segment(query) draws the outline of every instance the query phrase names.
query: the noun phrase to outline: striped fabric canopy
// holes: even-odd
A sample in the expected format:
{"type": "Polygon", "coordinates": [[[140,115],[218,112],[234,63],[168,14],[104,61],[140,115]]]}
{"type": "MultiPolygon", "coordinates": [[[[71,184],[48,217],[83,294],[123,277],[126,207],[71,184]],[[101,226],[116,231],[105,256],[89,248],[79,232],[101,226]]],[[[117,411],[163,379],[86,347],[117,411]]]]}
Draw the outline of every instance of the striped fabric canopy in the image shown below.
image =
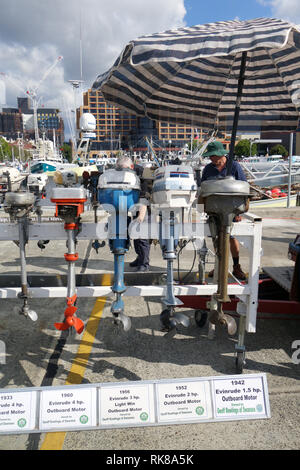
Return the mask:
{"type": "Polygon", "coordinates": [[[244,85],[240,106],[239,131],[254,130],[284,131],[295,130],[298,124],[300,105],[300,27],[278,19],[259,18],[255,20],[218,22],[163,32],[142,37],[129,42],[110,70],[98,76],[93,86],[93,90],[100,89],[106,101],[138,116],[147,116],[151,119],[172,122],[209,129],[231,130],[236,102],[237,88],[242,52],[247,50],[247,56],[244,85]]]}

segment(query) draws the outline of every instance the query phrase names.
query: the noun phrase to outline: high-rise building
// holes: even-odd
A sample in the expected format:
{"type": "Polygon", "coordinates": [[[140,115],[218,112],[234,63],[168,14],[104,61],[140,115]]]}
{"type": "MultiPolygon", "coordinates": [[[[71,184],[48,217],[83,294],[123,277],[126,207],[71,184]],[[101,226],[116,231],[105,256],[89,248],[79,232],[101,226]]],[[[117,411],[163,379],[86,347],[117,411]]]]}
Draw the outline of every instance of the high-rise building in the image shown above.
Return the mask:
{"type": "MultiPolygon", "coordinates": [[[[89,113],[93,114],[96,120],[96,138],[92,141],[91,149],[95,154],[100,151],[115,151],[121,148],[124,150],[147,150],[146,137],[157,144],[160,148],[165,150],[177,148],[179,149],[193,140],[199,138],[201,141],[206,135],[202,129],[193,128],[180,124],[161,121],[153,121],[146,117],[139,117],[132,115],[113,105],[108,104],[99,90],[93,91],[90,89],[83,94],[83,105],[77,109],[77,127],[78,126],[80,118],[83,113],[89,113]]],[[[228,149],[230,141],[227,136],[220,134],[218,137],[228,149]]]]}
{"type": "MultiPolygon", "coordinates": [[[[34,129],[33,110],[30,106],[30,99],[27,97],[18,97],[17,100],[18,104],[18,108],[4,108],[2,113],[0,113],[0,134],[5,136],[8,138],[17,138],[19,133],[23,133],[24,137],[28,139],[34,139],[35,137],[34,129]]],[[[55,131],[55,137],[59,145],[62,145],[64,141],[64,124],[63,119],[60,118],[58,109],[52,108],[42,108],[37,109],[38,127],[41,133],[45,133],[47,138],[51,140],[53,139],[53,131],[55,131]]]]}
{"type": "Polygon", "coordinates": [[[98,91],[93,91],[89,90],[83,94],[83,105],[77,111],[77,120],[79,121],[81,115],[86,112],[93,114],[96,120],[96,137],[93,142],[92,149],[97,150],[116,150],[120,148],[125,148],[129,147],[133,144],[132,140],[133,134],[137,127],[137,117],[129,114],[116,107],[105,102],[102,94],[98,91]]]}

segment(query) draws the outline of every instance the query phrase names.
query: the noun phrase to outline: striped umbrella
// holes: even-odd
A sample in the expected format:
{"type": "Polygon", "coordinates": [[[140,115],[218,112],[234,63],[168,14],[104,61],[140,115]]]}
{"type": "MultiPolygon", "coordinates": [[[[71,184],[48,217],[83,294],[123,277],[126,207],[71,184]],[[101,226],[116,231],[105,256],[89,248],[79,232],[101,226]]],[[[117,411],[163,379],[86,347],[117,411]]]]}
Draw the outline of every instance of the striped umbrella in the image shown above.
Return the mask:
{"type": "Polygon", "coordinates": [[[112,67],[106,73],[99,75],[93,85],[93,89],[100,89],[106,101],[114,104],[137,116],[147,116],[152,119],[179,123],[207,129],[216,128],[231,131],[233,124],[236,105],[240,104],[239,115],[239,130],[286,130],[295,130],[298,124],[300,100],[300,28],[288,22],[277,19],[260,18],[255,20],[218,22],[173,30],[141,37],[128,43],[112,67]],[[241,100],[236,99],[243,89],[241,100]]]}

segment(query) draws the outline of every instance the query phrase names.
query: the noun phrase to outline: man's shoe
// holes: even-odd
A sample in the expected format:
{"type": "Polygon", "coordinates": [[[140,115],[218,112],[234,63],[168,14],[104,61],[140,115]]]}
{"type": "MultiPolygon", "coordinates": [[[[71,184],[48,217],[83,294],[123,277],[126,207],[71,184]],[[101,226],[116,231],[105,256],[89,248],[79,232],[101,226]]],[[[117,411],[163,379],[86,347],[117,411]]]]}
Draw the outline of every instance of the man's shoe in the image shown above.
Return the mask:
{"type": "Polygon", "coordinates": [[[208,277],[210,278],[213,278],[214,274],[214,269],[213,269],[208,273],[208,277]]]}
{"type": "Polygon", "coordinates": [[[138,259],[137,257],[134,261],[129,263],[129,266],[132,267],[137,267],[138,265],[138,259]]]}
{"type": "Polygon", "coordinates": [[[240,264],[234,265],[232,273],[238,280],[245,281],[247,278],[245,274],[242,270],[240,264]]]}
{"type": "Polygon", "coordinates": [[[148,272],[149,270],[149,266],[148,266],[140,265],[142,266],[138,266],[136,270],[136,272],[148,272]]]}

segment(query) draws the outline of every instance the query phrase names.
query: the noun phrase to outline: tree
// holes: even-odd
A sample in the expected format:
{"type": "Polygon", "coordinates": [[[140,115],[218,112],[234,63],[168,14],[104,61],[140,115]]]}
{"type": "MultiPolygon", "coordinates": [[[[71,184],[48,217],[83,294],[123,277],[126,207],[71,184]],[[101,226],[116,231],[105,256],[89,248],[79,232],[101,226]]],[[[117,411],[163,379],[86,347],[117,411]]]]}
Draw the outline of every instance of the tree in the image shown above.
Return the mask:
{"type": "Polygon", "coordinates": [[[72,152],[70,144],[64,143],[61,148],[60,151],[61,149],[64,159],[68,160],[68,162],[72,163],[72,152]]]}
{"type": "MultiPolygon", "coordinates": [[[[236,155],[240,157],[245,156],[250,156],[250,140],[246,139],[241,139],[235,147],[234,151],[236,155]]],[[[252,145],[251,146],[251,156],[256,155],[257,151],[257,146],[258,145],[254,144],[252,145]]]]}
{"type": "Polygon", "coordinates": [[[271,148],[269,154],[272,155],[281,155],[285,157],[289,156],[288,155],[288,152],[286,148],[282,145],[281,144],[277,144],[272,147],[271,148]]]}
{"type": "Polygon", "coordinates": [[[7,141],[1,137],[0,138],[0,156],[1,160],[11,160],[12,156],[12,153],[11,148],[7,141]]]}

